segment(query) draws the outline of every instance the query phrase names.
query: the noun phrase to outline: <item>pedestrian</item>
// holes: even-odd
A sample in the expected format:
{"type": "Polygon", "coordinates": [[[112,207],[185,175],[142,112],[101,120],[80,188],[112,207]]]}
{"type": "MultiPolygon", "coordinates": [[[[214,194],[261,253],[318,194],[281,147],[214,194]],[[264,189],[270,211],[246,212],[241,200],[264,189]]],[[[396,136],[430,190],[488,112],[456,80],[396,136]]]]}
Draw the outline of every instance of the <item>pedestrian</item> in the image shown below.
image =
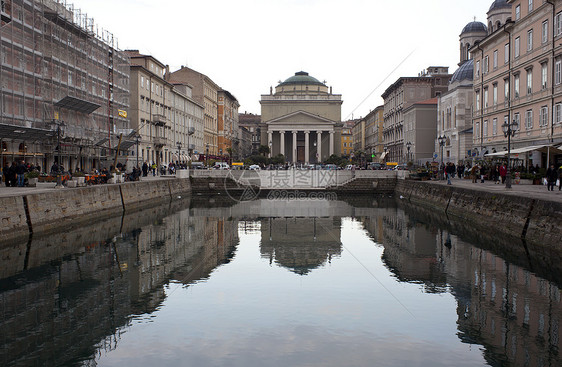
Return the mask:
{"type": "Polygon", "coordinates": [[[142,166],[142,175],[143,177],[147,177],[148,173],[148,165],[146,161],[145,161],[142,166]]]}
{"type": "Polygon", "coordinates": [[[18,187],[22,187],[25,185],[24,184],[26,169],[25,163],[26,162],[22,161],[16,166],[16,170],[15,171],[17,175],[17,185],[18,187]]]}
{"type": "Polygon", "coordinates": [[[457,174],[459,179],[462,179],[464,173],[465,167],[463,163],[462,163],[457,166],[457,174]]]}
{"type": "Polygon", "coordinates": [[[558,170],[558,181],[559,191],[562,191],[562,165],[561,165],[558,170]]]}
{"type": "Polygon", "coordinates": [[[495,184],[499,184],[499,167],[498,165],[494,165],[491,169],[491,176],[494,183],[495,184]]]}
{"type": "Polygon", "coordinates": [[[479,174],[479,168],[477,164],[476,164],[471,168],[470,173],[472,181],[472,183],[477,183],[477,178],[479,174]]]}
{"type": "Polygon", "coordinates": [[[152,162],[151,168],[153,176],[156,176],[156,171],[157,167],[156,163],[152,162]]]}
{"type": "Polygon", "coordinates": [[[480,168],[480,173],[481,183],[484,183],[486,172],[487,174],[487,168],[483,163],[480,168]]]}
{"type": "Polygon", "coordinates": [[[10,168],[7,162],[3,168],[3,176],[6,187],[9,187],[10,185],[10,168]]]}
{"type": "Polygon", "coordinates": [[[448,185],[452,185],[451,179],[454,174],[455,170],[455,167],[453,163],[449,162],[446,167],[445,170],[446,170],[447,182],[448,185]]]}
{"type": "Polygon", "coordinates": [[[505,164],[505,162],[499,169],[499,174],[501,178],[501,183],[504,184],[506,179],[507,173],[507,168],[505,164]]]}
{"type": "Polygon", "coordinates": [[[554,164],[551,164],[550,168],[548,169],[546,173],[547,185],[547,190],[550,191],[554,191],[554,188],[556,184],[556,180],[559,178],[558,170],[556,170],[554,164]]]}

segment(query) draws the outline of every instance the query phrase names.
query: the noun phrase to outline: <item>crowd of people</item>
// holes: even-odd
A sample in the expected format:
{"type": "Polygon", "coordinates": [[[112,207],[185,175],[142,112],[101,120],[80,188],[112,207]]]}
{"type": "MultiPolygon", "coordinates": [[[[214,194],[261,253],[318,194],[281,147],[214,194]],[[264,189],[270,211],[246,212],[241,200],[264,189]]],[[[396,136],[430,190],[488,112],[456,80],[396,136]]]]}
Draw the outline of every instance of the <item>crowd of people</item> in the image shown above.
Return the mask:
{"type": "MultiPolygon", "coordinates": [[[[455,176],[461,179],[469,176],[473,183],[484,183],[486,180],[494,182],[496,184],[504,184],[506,180],[508,172],[506,164],[489,164],[481,163],[472,165],[469,163],[465,164],[461,162],[458,166],[451,162],[441,165],[440,170],[444,174],[447,179],[447,184],[452,186],[452,180],[455,176]]],[[[546,170],[545,183],[549,191],[553,191],[554,187],[558,186],[559,190],[562,190],[562,166],[556,168],[553,164],[546,170]]],[[[538,174],[540,169],[537,165],[531,166],[525,171],[531,174],[538,174]]]]}
{"type": "Polygon", "coordinates": [[[14,162],[10,165],[6,164],[3,168],[2,172],[4,181],[6,187],[21,187],[25,186],[25,174],[29,172],[35,171],[40,172],[40,167],[21,161],[19,162],[14,162]]]}

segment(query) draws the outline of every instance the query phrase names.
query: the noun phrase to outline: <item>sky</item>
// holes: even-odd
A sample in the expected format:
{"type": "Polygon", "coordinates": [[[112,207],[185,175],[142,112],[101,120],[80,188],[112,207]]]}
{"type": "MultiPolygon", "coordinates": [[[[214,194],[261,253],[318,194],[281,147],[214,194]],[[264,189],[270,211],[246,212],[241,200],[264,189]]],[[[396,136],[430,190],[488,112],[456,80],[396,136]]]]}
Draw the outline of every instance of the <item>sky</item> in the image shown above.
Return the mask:
{"type": "Polygon", "coordinates": [[[238,112],[260,114],[260,95],[269,93],[270,87],[302,70],[333,88],[333,93],[343,95],[342,120],[362,117],[383,103],[381,93],[400,77],[416,76],[429,66],[448,66],[450,74],[456,70],[459,59],[459,35],[465,25],[475,19],[486,24],[486,14],[493,0],[474,0],[468,1],[446,0],[198,0],[66,0],[93,19],[99,28],[107,29],[117,38],[120,49],[137,49],[142,53],[151,55],[175,71],[184,65],[205,74],[221,87],[235,95],[241,105],[238,112]]]}

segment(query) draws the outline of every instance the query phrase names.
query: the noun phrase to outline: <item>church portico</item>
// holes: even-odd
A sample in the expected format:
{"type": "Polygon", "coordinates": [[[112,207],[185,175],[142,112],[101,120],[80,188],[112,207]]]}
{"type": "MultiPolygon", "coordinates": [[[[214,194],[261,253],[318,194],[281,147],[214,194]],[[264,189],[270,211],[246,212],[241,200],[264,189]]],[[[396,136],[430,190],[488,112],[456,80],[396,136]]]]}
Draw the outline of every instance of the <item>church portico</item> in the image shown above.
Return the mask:
{"type": "Polygon", "coordinates": [[[284,155],[287,162],[297,164],[312,164],[324,162],[331,154],[340,154],[340,144],[334,143],[341,140],[341,95],[335,95],[331,93],[331,89],[306,73],[299,72],[276,87],[276,94],[262,95],[261,103],[262,107],[262,120],[261,124],[262,140],[267,139],[270,150],[270,156],[284,155]]]}

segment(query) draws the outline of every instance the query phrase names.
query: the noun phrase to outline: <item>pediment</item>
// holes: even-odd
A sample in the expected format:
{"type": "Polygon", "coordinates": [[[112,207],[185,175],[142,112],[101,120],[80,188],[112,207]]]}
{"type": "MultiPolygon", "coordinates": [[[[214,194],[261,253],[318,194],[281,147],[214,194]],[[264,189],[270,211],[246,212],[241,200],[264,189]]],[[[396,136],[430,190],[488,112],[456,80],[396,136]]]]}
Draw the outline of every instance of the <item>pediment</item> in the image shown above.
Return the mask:
{"type": "Polygon", "coordinates": [[[335,124],[336,122],[332,120],[325,118],[321,116],[315,115],[305,111],[298,111],[282,116],[281,116],[266,122],[267,125],[275,125],[298,124],[335,124]]]}

